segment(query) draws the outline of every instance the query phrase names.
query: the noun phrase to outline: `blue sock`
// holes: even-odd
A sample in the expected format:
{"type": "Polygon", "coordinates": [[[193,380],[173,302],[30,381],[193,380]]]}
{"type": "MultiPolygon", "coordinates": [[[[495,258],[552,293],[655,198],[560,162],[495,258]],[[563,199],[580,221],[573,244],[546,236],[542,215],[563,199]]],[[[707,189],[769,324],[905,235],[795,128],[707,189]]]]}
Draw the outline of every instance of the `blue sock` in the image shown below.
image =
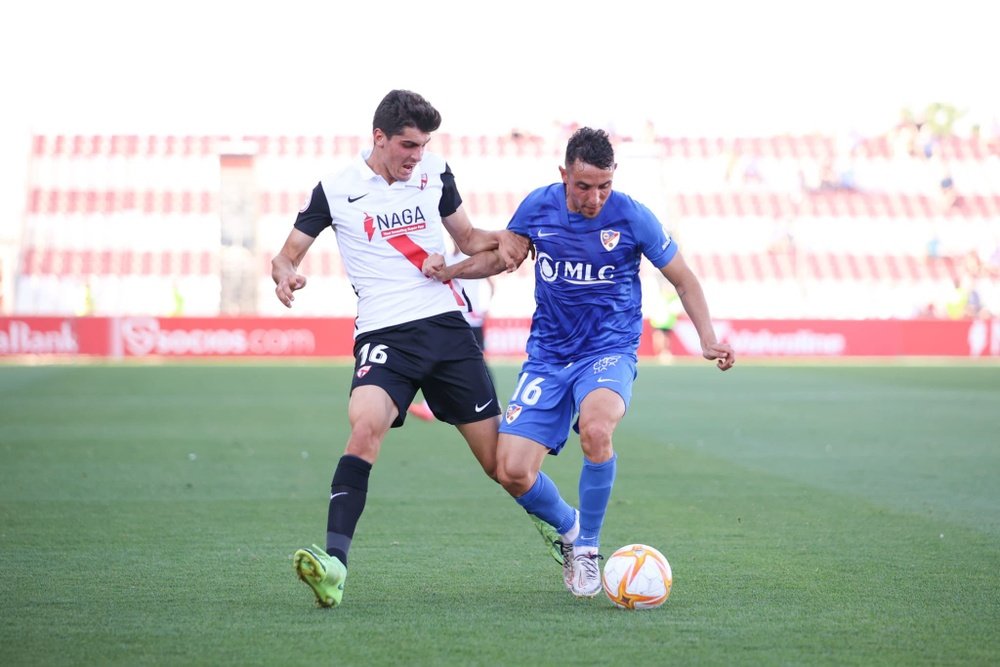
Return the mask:
{"type": "Polygon", "coordinates": [[[561,535],[572,529],[576,518],[575,509],[566,503],[560,495],[555,483],[539,470],[535,483],[526,493],[514,500],[527,511],[553,526],[561,535]]]}
{"type": "Polygon", "coordinates": [[[598,465],[585,458],[579,481],[580,517],[580,534],[575,542],[576,546],[599,546],[600,533],[608,505],[616,474],[616,464],[617,454],[607,461],[598,465]]]}

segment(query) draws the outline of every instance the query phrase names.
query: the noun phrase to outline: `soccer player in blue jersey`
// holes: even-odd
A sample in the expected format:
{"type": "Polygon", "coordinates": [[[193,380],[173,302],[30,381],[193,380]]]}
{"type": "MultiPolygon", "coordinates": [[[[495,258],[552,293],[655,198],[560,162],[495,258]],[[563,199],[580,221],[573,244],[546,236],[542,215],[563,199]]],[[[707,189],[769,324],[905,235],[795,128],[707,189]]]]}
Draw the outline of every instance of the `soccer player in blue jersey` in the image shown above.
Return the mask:
{"type": "MultiPolygon", "coordinates": [[[[527,512],[558,530],[565,586],[577,597],[593,597],[601,588],[599,538],[616,474],[616,456],[611,437],[627,410],[637,369],[636,353],[642,330],[640,262],[644,255],[673,285],[700,338],[703,356],[725,372],[736,362],[733,347],[717,339],[701,284],[651,210],[611,187],[616,166],[611,140],[604,131],[581,127],[568,141],[561,182],[537,189],[521,202],[507,229],[530,239],[536,251],[536,301],[525,361],[501,423],[496,469],[501,484],[527,512]],[[579,480],[579,510],[567,503],[541,467],[547,454],[557,454],[567,442],[571,426],[579,433],[584,460],[579,480]]],[[[439,255],[427,258],[424,273],[442,280],[480,277],[501,272],[506,266],[497,251],[486,251],[448,267],[439,255]]]]}

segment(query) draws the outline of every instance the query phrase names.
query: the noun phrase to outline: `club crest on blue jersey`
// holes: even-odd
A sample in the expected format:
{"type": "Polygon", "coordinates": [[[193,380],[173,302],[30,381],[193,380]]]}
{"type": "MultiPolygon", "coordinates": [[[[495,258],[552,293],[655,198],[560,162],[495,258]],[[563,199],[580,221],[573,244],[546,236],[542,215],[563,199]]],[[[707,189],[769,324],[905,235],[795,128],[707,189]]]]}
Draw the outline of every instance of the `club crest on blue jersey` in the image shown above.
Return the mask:
{"type": "Polygon", "coordinates": [[[621,236],[620,232],[612,230],[601,230],[600,235],[600,239],[602,244],[607,251],[611,251],[617,246],[621,236]]]}
{"type": "Polygon", "coordinates": [[[521,405],[511,404],[507,408],[505,414],[505,421],[509,424],[516,420],[516,419],[520,414],[522,410],[521,405]]]}

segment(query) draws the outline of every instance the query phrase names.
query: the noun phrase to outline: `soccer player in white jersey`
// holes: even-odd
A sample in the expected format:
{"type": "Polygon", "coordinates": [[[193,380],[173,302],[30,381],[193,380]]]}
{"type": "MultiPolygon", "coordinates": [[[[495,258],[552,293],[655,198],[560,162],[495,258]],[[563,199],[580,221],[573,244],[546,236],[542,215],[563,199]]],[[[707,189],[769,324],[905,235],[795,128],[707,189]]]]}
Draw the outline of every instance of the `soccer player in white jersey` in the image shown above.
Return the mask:
{"type": "MultiPolygon", "coordinates": [[[[611,438],[628,407],[637,370],[637,351],[642,329],[639,265],[643,255],[673,284],[700,337],[703,356],[725,372],[736,362],[732,346],[717,339],[701,285],[651,210],[611,187],[616,166],[612,145],[605,132],[582,127],[568,141],[561,182],[534,190],[523,200],[507,228],[532,240],[536,250],[536,305],[527,346],[527,355],[500,427],[497,474],[502,485],[527,512],[558,530],[565,586],[577,597],[593,597],[601,589],[599,539],[616,472],[616,457],[611,438]],[[579,434],[584,460],[579,480],[579,511],[566,502],[540,467],[547,454],[557,454],[566,443],[572,426],[579,434]]],[[[443,280],[497,274],[507,266],[499,254],[489,250],[450,267],[438,256],[427,258],[425,273],[443,280]]]]}
{"type": "Polygon", "coordinates": [[[340,174],[320,181],[299,213],[282,249],[271,261],[278,300],[290,308],[296,291],[306,286],[306,277],[296,271],[319,232],[333,228],[346,271],[359,301],[355,327],[355,366],[348,409],[350,436],[331,483],[325,550],[315,546],[296,551],[292,562],[300,578],[311,587],[320,606],[333,607],[342,601],[349,549],[365,504],[370,474],[389,428],[402,426],[410,403],[419,388],[439,420],[456,425],[486,474],[496,480],[496,445],[500,408],[480,349],[461,311],[468,307],[458,285],[429,278],[421,272],[426,257],[444,251],[444,229],[466,254],[495,249],[509,271],[517,267],[528,254],[529,241],[508,231],[490,232],[474,228],[466,214],[452,172],[443,158],[424,150],[442,121],[439,112],[418,93],[393,89],[379,104],[373,117],[373,144],[340,174]]]}

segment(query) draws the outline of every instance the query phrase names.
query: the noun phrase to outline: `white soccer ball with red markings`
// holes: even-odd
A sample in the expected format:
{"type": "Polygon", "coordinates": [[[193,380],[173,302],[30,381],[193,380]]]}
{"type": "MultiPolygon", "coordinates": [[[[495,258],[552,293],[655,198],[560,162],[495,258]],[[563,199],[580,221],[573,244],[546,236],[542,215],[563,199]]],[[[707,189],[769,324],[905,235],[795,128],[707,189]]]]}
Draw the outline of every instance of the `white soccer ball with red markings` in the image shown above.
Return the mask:
{"type": "Polygon", "coordinates": [[[662,553],[653,547],[642,544],[631,544],[619,548],[606,561],[603,573],[603,589],[608,598],[617,606],[626,609],[650,609],[658,607],[668,599],[672,584],[672,573],[670,565],[662,553]]]}

